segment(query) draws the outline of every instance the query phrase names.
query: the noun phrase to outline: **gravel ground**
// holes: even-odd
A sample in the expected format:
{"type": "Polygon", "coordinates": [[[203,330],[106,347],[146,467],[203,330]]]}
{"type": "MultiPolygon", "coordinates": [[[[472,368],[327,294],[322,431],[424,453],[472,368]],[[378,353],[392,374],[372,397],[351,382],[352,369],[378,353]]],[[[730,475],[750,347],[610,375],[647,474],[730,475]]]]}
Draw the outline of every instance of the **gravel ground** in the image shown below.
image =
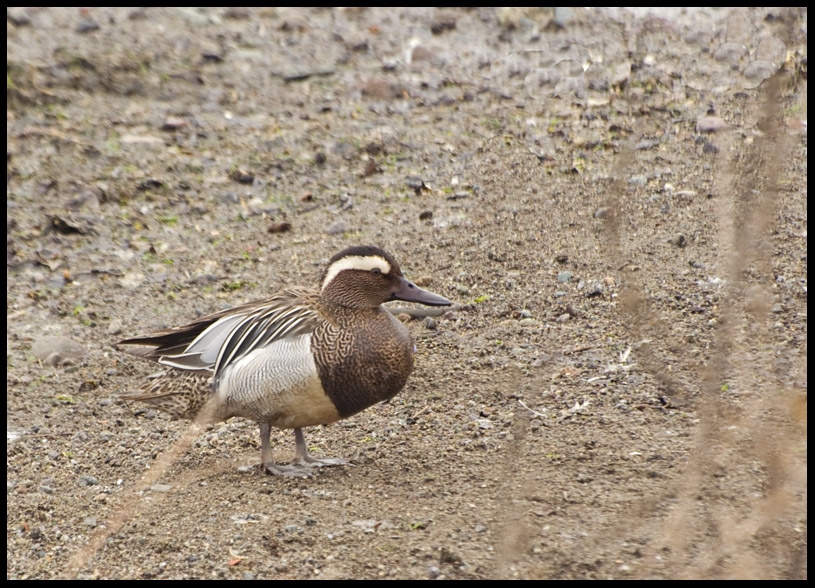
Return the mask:
{"type": "MultiPolygon", "coordinates": [[[[7,578],[315,578],[807,578],[807,207],[807,12],[772,8],[657,12],[506,9],[8,9],[7,13],[7,578]],[[361,242],[378,244],[393,253],[408,276],[462,305],[462,310],[408,323],[418,347],[415,373],[399,397],[340,423],[305,432],[317,455],[353,457],[352,466],[323,469],[311,479],[266,477],[252,467],[259,459],[258,425],[237,419],[196,431],[147,407],[123,403],[116,394],[133,389],[156,367],[117,351],[115,341],[268,295],[287,285],[315,285],[324,262],[338,250],[361,242]]],[[[290,459],[295,444],[290,430],[272,433],[278,460],[290,459]]]]}

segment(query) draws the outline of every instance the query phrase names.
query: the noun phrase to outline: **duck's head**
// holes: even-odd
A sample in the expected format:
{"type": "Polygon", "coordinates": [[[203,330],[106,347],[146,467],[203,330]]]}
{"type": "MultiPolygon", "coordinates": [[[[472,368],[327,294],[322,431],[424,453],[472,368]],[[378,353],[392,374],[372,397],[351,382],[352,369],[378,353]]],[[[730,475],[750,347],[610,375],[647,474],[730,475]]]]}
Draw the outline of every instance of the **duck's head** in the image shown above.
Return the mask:
{"type": "Polygon", "coordinates": [[[338,304],[350,307],[375,307],[392,300],[399,300],[433,306],[447,306],[453,304],[448,299],[420,288],[404,277],[396,261],[389,253],[375,246],[353,246],[342,251],[332,257],[323,274],[320,291],[322,297],[338,304]]]}

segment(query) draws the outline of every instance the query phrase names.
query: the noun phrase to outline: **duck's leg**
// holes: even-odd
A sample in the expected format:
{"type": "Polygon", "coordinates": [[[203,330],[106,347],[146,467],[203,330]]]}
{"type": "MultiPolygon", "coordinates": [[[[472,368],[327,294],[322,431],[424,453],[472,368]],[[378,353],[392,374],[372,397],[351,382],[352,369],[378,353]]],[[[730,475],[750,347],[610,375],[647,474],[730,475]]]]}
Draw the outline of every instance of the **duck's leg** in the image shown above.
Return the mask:
{"type": "Polygon", "coordinates": [[[270,439],[271,427],[270,423],[260,423],[261,447],[261,469],[266,473],[273,475],[278,475],[294,477],[312,475],[311,468],[305,464],[282,465],[272,462],[272,452],[270,439]]]}
{"type": "Polygon", "coordinates": [[[318,467],[349,464],[351,460],[340,458],[317,458],[310,455],[305,441],[303,432],[301,428],[294,428],[295,436],[296,450],[294,463],[304,467],[318,467]]]}

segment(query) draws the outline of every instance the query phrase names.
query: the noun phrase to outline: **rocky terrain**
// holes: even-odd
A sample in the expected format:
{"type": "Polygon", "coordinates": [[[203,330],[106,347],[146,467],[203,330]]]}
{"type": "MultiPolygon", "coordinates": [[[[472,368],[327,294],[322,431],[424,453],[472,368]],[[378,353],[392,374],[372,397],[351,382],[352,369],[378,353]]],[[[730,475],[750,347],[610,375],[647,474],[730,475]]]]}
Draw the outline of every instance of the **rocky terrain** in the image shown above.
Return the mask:
{"type": "MultiPolygon", "coordinates": [[[[464,9],[12,9],[7,20],[7,578],[463,579],[472,578],[807,578],[807,11],[771,8],[683,11],[464,9]],[[117,396],[136,387],[157,367],[118,351],[114,342],[271,294],[286,285],[314,286],[327,259],[345,246],[376,243],[395,255],[408,277],[461,304],[461,310],[407,322],[418,344],[415,372],[399,397],[337,424],[305,431],[315,455],[353,457],[354,465],[322,469],[311,479],[260,475],[258,425],[237,419],[200,430],[117,396]]],[[[291,431],[274,431],[276,459],[290,459],[295,443],[291,431]]]]}

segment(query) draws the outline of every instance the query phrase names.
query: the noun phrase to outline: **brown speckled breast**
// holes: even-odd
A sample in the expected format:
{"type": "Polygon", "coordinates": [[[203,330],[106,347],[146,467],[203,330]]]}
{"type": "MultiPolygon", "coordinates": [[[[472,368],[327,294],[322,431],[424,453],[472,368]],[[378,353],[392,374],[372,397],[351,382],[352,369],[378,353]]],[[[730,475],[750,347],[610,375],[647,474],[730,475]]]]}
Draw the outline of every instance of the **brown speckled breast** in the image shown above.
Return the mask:
{"type": "Polygon", "coordinates": [[[323,388],[336,407],[341,417],[346,418],[382,401],[392,398],[403,388],[413,368],[413,355],[414,345],[411,335],[404,325],[389,313],[379,308],[350,310],[340,307],[331,309],[331,321],[323,321],[312,336],[312,349],[323,388]]]}

